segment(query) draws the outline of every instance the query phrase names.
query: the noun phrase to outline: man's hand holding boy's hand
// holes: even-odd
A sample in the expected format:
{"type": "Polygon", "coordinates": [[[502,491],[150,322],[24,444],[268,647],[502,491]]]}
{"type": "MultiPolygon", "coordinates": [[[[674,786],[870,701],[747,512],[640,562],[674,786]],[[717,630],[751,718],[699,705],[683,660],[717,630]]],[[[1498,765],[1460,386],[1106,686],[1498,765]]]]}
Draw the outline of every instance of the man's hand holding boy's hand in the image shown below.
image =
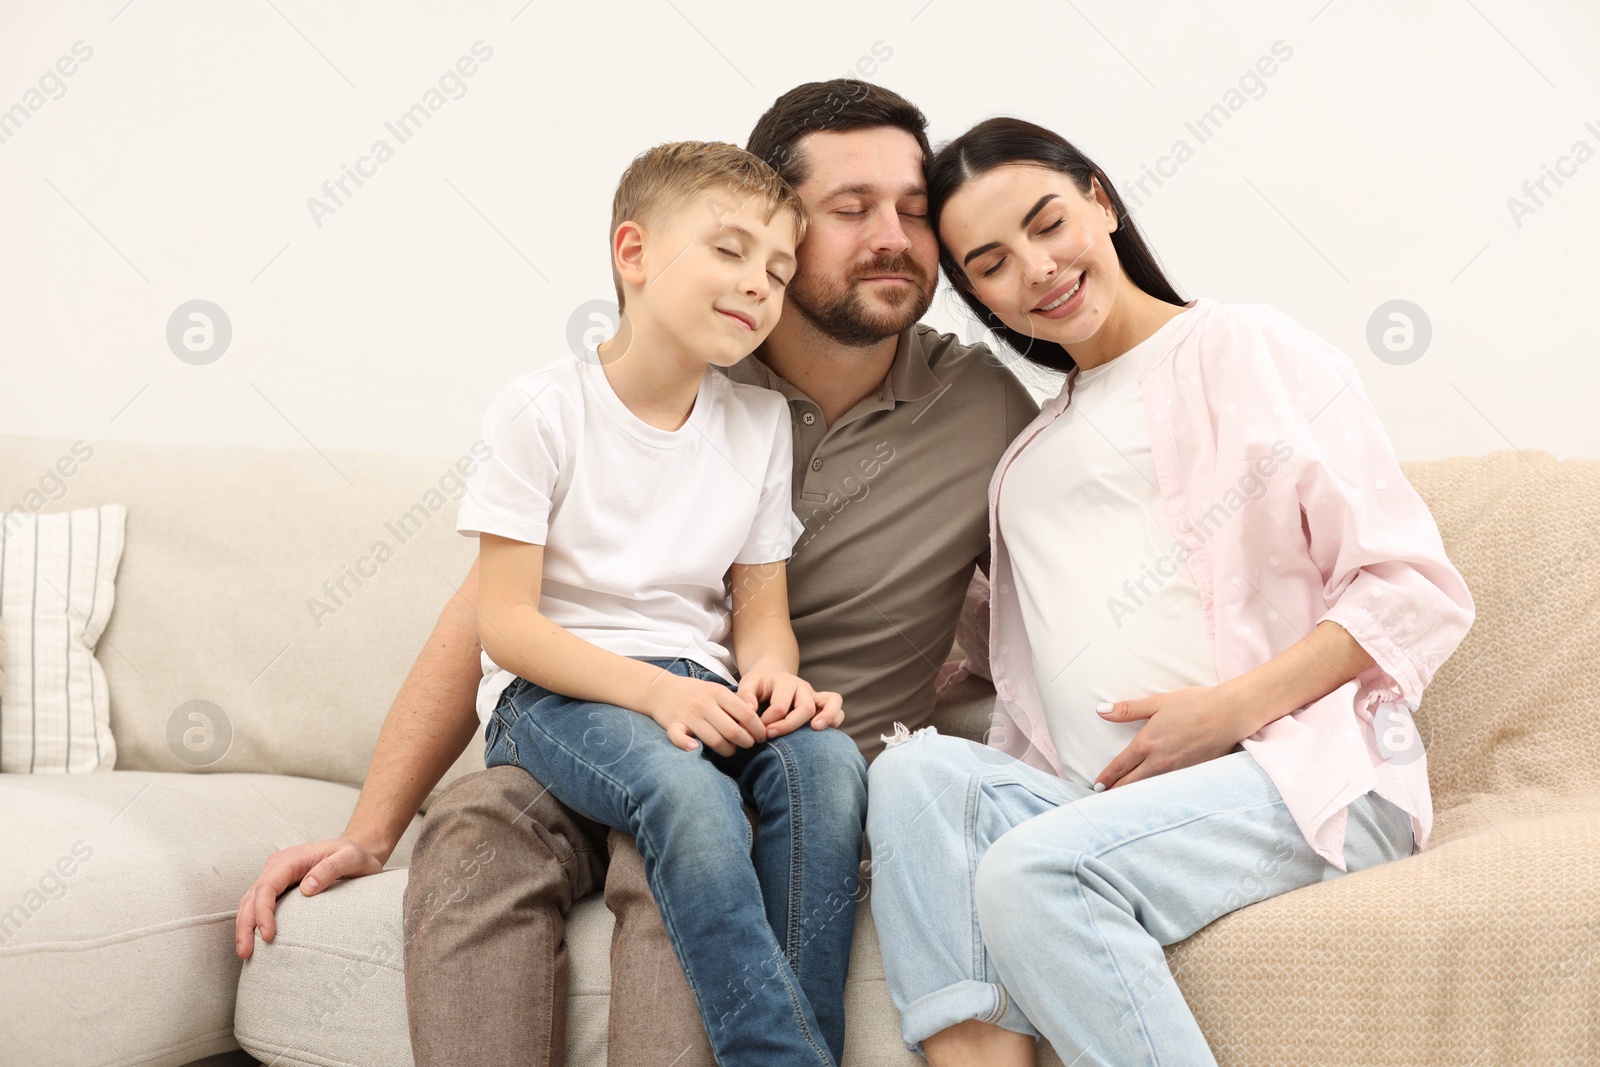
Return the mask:
{"type": "Polygon", "coordinates": [[[762,700],[769,705],[760,717],[768,739],[793,731],[808,722],[816,729],[841,726],[844,718],[841,695],[835,692],[817,691],[795,674],[779,669],[769,669],[759,663],[741,677],[737,695],[754,699],[757,708],[762,700]]]}

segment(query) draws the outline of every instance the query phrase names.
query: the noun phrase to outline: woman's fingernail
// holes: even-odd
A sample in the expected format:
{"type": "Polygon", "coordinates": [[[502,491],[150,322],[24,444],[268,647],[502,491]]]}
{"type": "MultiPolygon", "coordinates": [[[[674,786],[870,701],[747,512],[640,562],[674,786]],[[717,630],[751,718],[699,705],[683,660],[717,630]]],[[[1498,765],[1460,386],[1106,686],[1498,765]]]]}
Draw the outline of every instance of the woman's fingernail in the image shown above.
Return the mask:
{"type": "Polygon", "coordinates": [[[318,885],[317,881],[314,877],[308,876],[304,880],[304,887],[311,889],[316,889],[318,885]]]}
{"type": "Polygon", "coordinates": [[[1102,792],[1107,788],[1104,782],[1096,782],[1093,787],[1094,792],[1102,792]]]}
{"type": "Polygon", "coordinates": [[[1112,712],[1114,705],[1110,702],[1097,703],[1095,707],[1096,712],[1103,715],[1112,712]]]}

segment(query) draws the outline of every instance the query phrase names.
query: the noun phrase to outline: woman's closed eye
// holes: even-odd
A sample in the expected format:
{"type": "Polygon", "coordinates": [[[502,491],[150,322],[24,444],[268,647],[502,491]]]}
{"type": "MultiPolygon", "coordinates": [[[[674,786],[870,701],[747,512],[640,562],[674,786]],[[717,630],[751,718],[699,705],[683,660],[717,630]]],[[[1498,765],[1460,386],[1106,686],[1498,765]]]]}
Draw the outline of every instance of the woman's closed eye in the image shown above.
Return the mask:
{"type": "MultiPolygon", "coordinates": [[[[1058,229],[1065,221],[1064,215],[1038,231],[1037,236],[1048,234],[1058,229]]],[[[988,268],[980,273],[982,277],[991,277],[1004,263],[1007,258],[1003,256],[998,259],[988,268]]]]}

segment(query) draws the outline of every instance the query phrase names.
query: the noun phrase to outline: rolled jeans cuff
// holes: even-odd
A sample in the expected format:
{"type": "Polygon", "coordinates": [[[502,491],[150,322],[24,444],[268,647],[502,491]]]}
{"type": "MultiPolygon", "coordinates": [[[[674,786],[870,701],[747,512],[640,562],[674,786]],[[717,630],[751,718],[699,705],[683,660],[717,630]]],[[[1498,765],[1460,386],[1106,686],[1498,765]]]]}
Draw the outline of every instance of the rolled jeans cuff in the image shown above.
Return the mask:
{"type": "Polygon", "coordinates": [[[913,1001],[901,1012],[902,1038],[909,1051],[922,1055],[921,1043],[926,1038],[947,1028],[969,1020],[987,1022],[1013,1032],[1024,1034],[1038,1040],[1041,1034],[1028,1020],[1002,985],[972,980],[963,980],[913,1001]]]}

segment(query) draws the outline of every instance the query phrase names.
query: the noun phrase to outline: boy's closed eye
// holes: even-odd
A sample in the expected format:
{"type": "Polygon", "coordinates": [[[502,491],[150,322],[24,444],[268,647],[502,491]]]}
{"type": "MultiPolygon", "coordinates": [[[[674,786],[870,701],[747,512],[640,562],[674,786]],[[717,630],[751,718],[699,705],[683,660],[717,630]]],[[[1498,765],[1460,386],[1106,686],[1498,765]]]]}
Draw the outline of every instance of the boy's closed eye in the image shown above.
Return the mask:
{"type": "MultiPolygon", "coordinates": [[[[772,279],[773,283],[780,288],[787,287],[789,279],[779,272],[767,271],[768,277],[772,279]]],[[[742,254],[732,249],[718,247],[717,251],[727,257],[738,261],[743,258],[742,254]]]]}

